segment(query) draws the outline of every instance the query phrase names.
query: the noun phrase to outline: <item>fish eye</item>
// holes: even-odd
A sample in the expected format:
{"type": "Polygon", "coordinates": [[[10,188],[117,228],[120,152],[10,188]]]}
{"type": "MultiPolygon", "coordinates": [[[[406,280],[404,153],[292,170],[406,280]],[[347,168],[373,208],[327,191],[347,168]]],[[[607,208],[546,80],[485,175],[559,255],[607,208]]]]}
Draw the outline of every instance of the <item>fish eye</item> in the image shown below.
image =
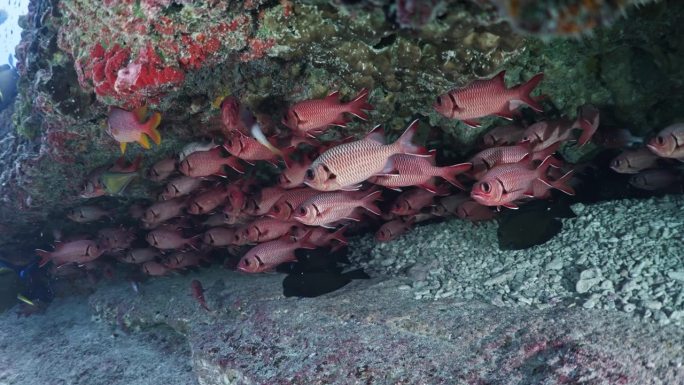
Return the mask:
{"type": "Polygon", "coordinates": [[[280,205],[277,205],[273,207],[273,210],[275,213],[279,213],[281,210],[280,205]]]}
{"type": "Polygon", "coordinates": [[[442,102],[442,100],[441,96],[438,96],[436,99],[436,104],[441,106],[442,102]]]}
{"type": "Polygon", "coordinates": [[[306,215],[307,212],[306,208],[302,207],[298,209],[298,211],[300,215],[306,215]]]}
{"type": "Polygon", "coordinates": [[[491,185],[487,182],[483,182],[481,185],[482,189],[485,193],[489,193],[491,190],[491,185]]]}
{"type": "Polygon", "coordinates": [[[306,172],[306,178],[310,180],[313,180],[314,178],[314,173],[312,169],[308,169],[306,172]]]}
{"type": "Polygon", "coordinates": [[[664,137],[660,136],[657,136],[656,139],[656,143],[659,145],[663,145],[665,144],[665,140],[664,137]]]}
{"type": "Polygon", "coordinates": [[[621,161],[618,159],[616,159],[612,161],[611,166],[617,168],[621,166],[621,161]]]}
{"type": "Polygon", "coordinates": [[[209,241],[208,243],[211,245],[214,245],[215,243],[214,237],[213,237],[210,232],[208,235],[209,241]]]}

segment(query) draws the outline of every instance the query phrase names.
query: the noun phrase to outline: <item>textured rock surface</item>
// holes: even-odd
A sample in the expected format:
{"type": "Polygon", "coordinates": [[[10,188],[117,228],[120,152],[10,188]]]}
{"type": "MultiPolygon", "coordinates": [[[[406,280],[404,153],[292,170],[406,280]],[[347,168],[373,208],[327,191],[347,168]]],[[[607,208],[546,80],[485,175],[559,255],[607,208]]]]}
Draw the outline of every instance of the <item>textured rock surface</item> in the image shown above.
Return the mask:
{"type": "Polygon", "coordinates": [[[5,314],[0,344],[19,354],[2,356],[26,364],[2,366],[10,384],[43,384],[52,377],[68,383],[137,383],[120,381],[155,367],[146,376],[149,384],[190,384],[181,354],[187,353],[186,343],[168,333],[168,327],[185,336],[191,353],[188,357],[200,384],[487,384],[674,384],[684,381],[684,359],[679,342],[683,336],[680,328],[648,324],[616,312],[577,308],[540,310],[501,308],[483,303],[454,300],[415,301],[410,293],[401,289],[402,282],[395,280],[358,281],[331,295],[312,299],[284,299],[281,294],[281,275],[247,276],[217,270],[153,280],[141,286],[141,295],[136,295],[125,282],[99,289],[88,301],[98,318],[133,333],[113,338],[102,324],[88,324],[89,312],[75,300],[58,302],[44,315],[20,320],[5,314]],[[189,293],[190,280],[199,278],[204,284],[211,313],[202,310],[189,293]],[[90,357],[63,364],[55,354],[63,349],[90,357]],[[40,364],[31,365],[22,355],[35,355],[35,344],[44,349],[40,364]],[[131,347],[133,338],[141,340],[137,347],[131,347]]]}
{"type": "Polygon", "coordinates": [[[188,361],[189,349],[184,337],[166,326],[130,333],[117,330],[106,324],[93,322],[91,313],[83,296],[57,300],[45,313],[24,318],[10,311],[0,315],[0,383],[4,385],[55,384],[80,384],[84,385],[101,384],[132,385],[155,384],[196,384],[197,380],[188,361]]]}

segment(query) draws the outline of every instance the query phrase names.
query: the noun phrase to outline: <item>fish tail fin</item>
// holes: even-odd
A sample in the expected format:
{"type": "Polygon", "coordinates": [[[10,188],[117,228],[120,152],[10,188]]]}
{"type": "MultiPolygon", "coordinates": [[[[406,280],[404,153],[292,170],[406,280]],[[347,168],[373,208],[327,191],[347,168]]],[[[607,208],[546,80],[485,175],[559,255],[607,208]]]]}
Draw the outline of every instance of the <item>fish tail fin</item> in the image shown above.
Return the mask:
{"type": "Polygon", "coordinates": [[[465,190],[465,188],[462,184],[456,177],[461,174],[470,170],[472,166],[472,163],[462,163],[449,166],[439,168],[440,172],[439,176],[446,180],[450,184],[462,190],[465,190]]]}
{"type": "Polygon", "coordinates": [[[161,141],[161,135],[157,129],[161,121],[161,115],[159,112],[155,112],[150,118],[145,125],[145,132],[156,145],[159,145],[161,141]]]}
{"type": "Polygon", "coordinates": [[[382,190],[376,190],[366,195],[362,200],[362,207],[366,210],[378,216],[382,214],[380,209],[374,202],[380,198],[382,194],[382,190]]]}
{"type": "Polygon", "coordinates": [[[348,227],[349,226],[345,225],[329,235],[329,240],[335,240],[339,242],[340,244],[344,245],[348,244],[348,241],[344,234],[348,227]]]}
{"type": "Polygon", "coordinates": [[[599,111],[594,106],[588,105],[584,105],[579,108],[578,118],[577,118],[579,126],[582,130],[582,133],[578,141],[578,145],[582,146],[589,142],[589,141],[598,128],[599,122],[599,111]]]}
{"type": "Polygon", "coordinates": [[[534,110],[538,112],[544,111],[538,101],[530,95],[531,93],[537,86],[542,80],[544,75],[543,72],[535,75],[525,83],[519,86],[518,90],[519,94],[518,96],[523,102],[529,106],[534,110]]]}
{"type": "Polygon", "coordinates": [[[418,156],[429,157],[429,156],[422,146],[415,145],[412,141],[416,133],[419,126],[419,121],[420,120],[416,119],[409,125],[405,131],[399,138],[395,143],[399,148],[398,154],[399,153],[409,154],[418,156]]]}
{"type": "Polygon", "coordinates": [[[245,170],[244,166],[239,162],[239,158],[232,156],[228,156],[230,157],[226,158],[225,164],[237,172],[241,174],[244,174],[245,170]]]}
{"type": "Polygon", "coordinates": [[[553,181],[549,181],[544,179],[541,181],[543,182],[551,187],[556,189],[568,195],[573,196],[575,195],[575,191],[568,183],[571,179],[574,173],[574,170],[570,170],[565,174],[557,180],[553,181]]]}
{"type": "Polygon", "coordinates": [[[352,101],[348,103],[348,112],[353,115],[363,120],[368,120],[368,114],[363,110],[374,110],[373,106],[367,102],[369,94],[369,90],[364,87],[359,93],[352,101]]]}
{"type": "Polygon", "coordinates": [[[41,267],[45,266],[51,259],[51,253],[47,251],[40,249],[36,249],[35,251],[37,255],[41,257],[41,259],[38,264],[40,268],[41,267]]]}
{"type": "Polygon", "coordinates": [[[298,248],[311,249],[316,249],[317,247],[316,245],[310,242],[310,238],[313,232],[314,231],[309,231],[303,235],[300,239],[294,241],[298,244],[298,248]]]}

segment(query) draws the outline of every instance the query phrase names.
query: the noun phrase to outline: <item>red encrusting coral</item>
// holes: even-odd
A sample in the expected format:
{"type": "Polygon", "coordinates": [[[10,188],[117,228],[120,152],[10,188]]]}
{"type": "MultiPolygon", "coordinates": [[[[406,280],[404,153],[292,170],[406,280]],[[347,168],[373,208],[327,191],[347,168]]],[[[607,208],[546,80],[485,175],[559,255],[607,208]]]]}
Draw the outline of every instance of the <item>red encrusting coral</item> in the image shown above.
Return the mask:
{"type": "Polygon", "coordinates": [[[264,40],[256,38],[248,39],[248,44],[249,50],[241,54],[240,57],[241,61],[245,62],[262,58],[266,53],[270,49],[275,45],[275,39],[268,39],[264,40]]]}
{"type": "Polygon", "coordinates": [[[84,90],[93,90],[100,100],[107,104],[128,108],[135,108],[142,104],[157,104],[165,96],[181,87],[188,73],[224,62],[232,55],[243,61],[261,58],[276,42],[271,39],[254,39],[256,31],[252,16],[248,12],[236,13],[231,19],[217,18],[220,13],[228,10],[230,6],[217,2],[210,8],[201,7],[193,9],[194,17],[214,17],[214,22],[198,24],[181,22],[177,13],[166,13],[171,4],[184,6],[185,1],[151,0],[138,3],[126,0],[108,0],[105,5],[109,5],[110,10],[105,21],[96,9],[82,1],[76,0],[61,3],[63,13],[77,17],[61,27],[58,39],[58,47],[75,55],[75,67],[80,85],[84,90]],[[249,52],[245,52],[248,42],[252,43],[249,52]]]}

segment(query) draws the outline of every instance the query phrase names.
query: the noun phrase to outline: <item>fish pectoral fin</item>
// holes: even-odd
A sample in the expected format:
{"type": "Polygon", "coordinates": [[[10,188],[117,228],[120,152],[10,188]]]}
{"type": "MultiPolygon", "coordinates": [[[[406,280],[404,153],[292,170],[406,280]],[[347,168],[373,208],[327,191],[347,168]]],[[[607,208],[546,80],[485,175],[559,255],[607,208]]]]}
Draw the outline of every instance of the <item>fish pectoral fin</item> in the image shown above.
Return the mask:
{"type": "Polygon", "coordinates": [[[519,207],[513,203],[511,202],[501,205],[509,209],[518,209],[519,207]]]}
{"type": "Polygon", "coordinates": [[[342,191],[357,191],[363,186],[360,184],[356,185],[348,186],[341,188],[342,191]]]}
{"type": "Polygon", "coordinates": [[[120,150],[123,156],[123,154],[124,154],[126,150],[127,144],[126,142],[120,142],[120,150]]]}
{"type": "Polygon", "coordinates": [[[479,121],[472,119],[468,120],[462,120],[463,123],[468,126],[472,128],[477,128],[481,126],[481,125],[479,122],[479,121]]]}
{"type": "Polygon", "coordinates": [[[514,114],[510,111],[501,111],[494,114],[497,116],[503,118],[507,120],[513,120],[514,118],[514,114]]]}
{"type": "Polygon", "coordinates": [[[145,134],[141,134],[139,139],[138,142],[142,147],[146,149],[150,149],[151,146],[149,140],[148,136],[145,134]]]}

